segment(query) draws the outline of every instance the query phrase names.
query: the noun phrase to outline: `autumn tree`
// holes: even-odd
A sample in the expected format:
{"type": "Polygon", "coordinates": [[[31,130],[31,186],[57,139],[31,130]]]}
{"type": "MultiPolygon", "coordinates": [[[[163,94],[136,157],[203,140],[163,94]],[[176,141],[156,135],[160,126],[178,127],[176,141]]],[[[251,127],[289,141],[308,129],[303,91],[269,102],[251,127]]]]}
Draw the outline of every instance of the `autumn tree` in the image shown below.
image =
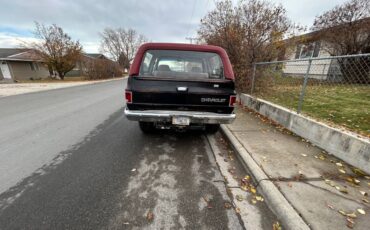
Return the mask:
{"type": "MultiPolygon", "coordinates": [[[[339,5],[315,18],[312,30],[317,32],[316,39],[321,39],[324,49],[333,56],[340,55],[346,55],[366,53],[370,53],[370,4],[369,0],[350,0],[341,5],[339,5]]],[[[347,83],[355,83],[366,84],[370,83],[370,57],[359,57],[357,58],[339,58],[338,61],[343,78],[347,83]]]]}
{"type": "Polygon", "coordinates": [[[346,55],[364,53],[370,52],[370,4],[369,0],[351,0],[341,5],[339,5],[315,18],[312,30],[318,32],[318,38],[324,42],[324,48],[332,55],[346,55]]]}
{"type": "Polygon", "coordinates": [[[35,36],[39,41],[28,44],[26,44],[27,47],[33,49],[36,53],[48,67],[50,70],[54,70],[58,73],[59,77],[63,80],[66,73],[72,70],[80,59],[81,55],[82,47],[78,41],[73,41],[69,35],[63,31],[63,29],[55,24],[48,26],[35,22],[35,30],[34,32],[35,36]]]}
{"type": "Polygon", "coordinates": [[[281,41],[293,27],[287,17],[286,12],[282,5],[276,5],[263,0],[240,1],[235,7],[230,0],[216,1],[216,8],[205,16],[201,21],[200,29],[198,31],[198,36],[207,43],[223,47],[228,53],[234,69],[236,76],[237,85],[239,89],[246,89],[251,84],[252,64],[259,61],[268,61],[277,58],[285,43],[281,41]]]}
{"type": "Polygon", "coordinates": [[[135,30],[130,28],[129,29],[119,28],[114,29],[112,28],[105,28],[103,32],[100,34],[101,38],[100,48],[102,52],[108,53],[111,57],[123,67],[125,68],[129,68],[131,62],[134,58],[136,52],[141,44],[147,41],[144,35],[140,34],[135,30]]]}

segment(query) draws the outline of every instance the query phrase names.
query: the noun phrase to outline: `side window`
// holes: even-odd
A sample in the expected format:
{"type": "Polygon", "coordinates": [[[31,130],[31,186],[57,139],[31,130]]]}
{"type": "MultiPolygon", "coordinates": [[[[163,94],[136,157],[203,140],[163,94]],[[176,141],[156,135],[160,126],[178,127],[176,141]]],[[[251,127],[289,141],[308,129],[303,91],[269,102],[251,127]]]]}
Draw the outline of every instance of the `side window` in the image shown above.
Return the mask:
{"type": "Polygon", "coordinates": [[[221,58],[217,55],[215,55],[209,59],[210,71],[209,75],[211,79],[212,78],[223,78],[223,66],[221,58]]]}
{"type": "Polygon", "coordinates": [[[146,52],[141,65],[141,69],[140,72],[143,73],[149,73],[149,70],[150,64],[152,60],[153,56],[151,53],[147,52],[146,52]]]}

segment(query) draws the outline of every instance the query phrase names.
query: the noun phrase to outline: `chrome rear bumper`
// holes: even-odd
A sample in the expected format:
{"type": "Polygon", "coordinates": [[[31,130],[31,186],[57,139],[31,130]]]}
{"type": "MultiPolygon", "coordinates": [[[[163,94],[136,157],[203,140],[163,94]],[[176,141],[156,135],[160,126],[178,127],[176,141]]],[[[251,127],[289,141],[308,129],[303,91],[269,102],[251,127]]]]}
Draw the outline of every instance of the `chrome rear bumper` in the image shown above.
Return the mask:
{"type": "Polygon", "coordinates": [[[209,112],[185,111],[176,111],[154,110],[130,110],[126,107],[124,110],[124,113],[129,120],[137,121],[156,122],[171,122],[173,117],[186,117],[190,118],[190,123],[197,124],[228,124],[232,123],[235,119],[236,115],[234,113],[230,114],[221,114],[209,112]]]}

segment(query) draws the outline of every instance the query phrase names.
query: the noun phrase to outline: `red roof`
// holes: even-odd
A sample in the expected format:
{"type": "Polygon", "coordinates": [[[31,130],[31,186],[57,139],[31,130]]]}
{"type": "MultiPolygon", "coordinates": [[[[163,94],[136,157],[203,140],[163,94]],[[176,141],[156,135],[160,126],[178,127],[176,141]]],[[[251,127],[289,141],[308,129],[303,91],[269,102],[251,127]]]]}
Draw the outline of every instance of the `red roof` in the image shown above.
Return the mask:
{"type": "Polygon", "coordinates": [[[140,66],[144,55],[147,50],[176,50],[191,51],[206,52],[210,52],[217,53],[220,57],[223,63],[224,67],[224,72],[225,78],[230,79],[234,79],[234,75],[230,61],[226,52],[223,48],[217,46],[209,45],[182,44],[178,43],[146,43],[142,45],[138,50],[130,69],[129,75],[131,76],[138,75],[140,71],[140,66]]]}

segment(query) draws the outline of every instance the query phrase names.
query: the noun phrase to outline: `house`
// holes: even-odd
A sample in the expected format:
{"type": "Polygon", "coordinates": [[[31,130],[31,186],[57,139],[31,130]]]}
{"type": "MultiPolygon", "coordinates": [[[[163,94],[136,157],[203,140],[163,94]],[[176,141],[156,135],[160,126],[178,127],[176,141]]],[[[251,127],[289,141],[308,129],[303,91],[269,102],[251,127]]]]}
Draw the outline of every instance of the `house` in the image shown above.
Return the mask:
{"type": "MultiPolygon", "coordinates": [[[[343,78],[341,71],[341,67],[337,59],[331,58],[331,55],[328,51],[328,44],[320,39],[320,34],[324,31],[315,31],[285,40],[285,42],[293,44],[293,46],[288,47],[285,51],[285,59],[290,61],[285,63],[282,70],[285,76],[301,77],[306,74],[310,58],[318,58],[321,60],[312,60],[308,77],[312,79],[336,81],[341,81],[343,78]]],[[[366,18],[357,22],[362,26],[368,25],[370,18],[366,18]]],[[[338,26],[329,29],[340,32],[344,26],[338,26]]],[[[337,50],[330,49],[331,53],[341,53],[339,52],[332,52],[337,50]]],[[[369,50],[369,48],[363,50],[369,50]]]]}
{"type": "MultiPolygon", "coordinates": [[[[312,32],[300,36],[297,40],[302,42],[296,43],[291,52],[287,54],[286,59],[292,61],[284,64],[283,71],[284,75],[289,76],[297,77],[301,77],[306,74],[309,63],[308,59],[313,58],[326,58],[331,56],[323,46],[325,45],[323,41],[318,40],[316,36],[318,32],[312,32]]],[[[341,78],[340,67],[336,59],[322,59],[320,60],[312,60],[311,66],[309,74],[309,78],[321,80],[333,80],[335,79],[340,80],[341,78]]]]}
{"type": "Polygon", "coordinates": [[[34,79],[40,79],[49,77],[49,72],[47,68],[40,60],[37,56],[34,51],[28,49],[8,48],[0,48],[0,81],[7,81],[11,82],[16,81],[34,79]]]}
{"type": "Polygon", "coordinates": [[[72,70],[66,74],[66,76],[71,77],[76,77],[85,76],[87,71],[88,63],[89,63],[95,60],[107,60],[112,62],[114,61],[112,61],[104,55],[99,53],[83,53],[81,57],[80,61],[77,62],[76,65],[73,70],[72,70]]]}

